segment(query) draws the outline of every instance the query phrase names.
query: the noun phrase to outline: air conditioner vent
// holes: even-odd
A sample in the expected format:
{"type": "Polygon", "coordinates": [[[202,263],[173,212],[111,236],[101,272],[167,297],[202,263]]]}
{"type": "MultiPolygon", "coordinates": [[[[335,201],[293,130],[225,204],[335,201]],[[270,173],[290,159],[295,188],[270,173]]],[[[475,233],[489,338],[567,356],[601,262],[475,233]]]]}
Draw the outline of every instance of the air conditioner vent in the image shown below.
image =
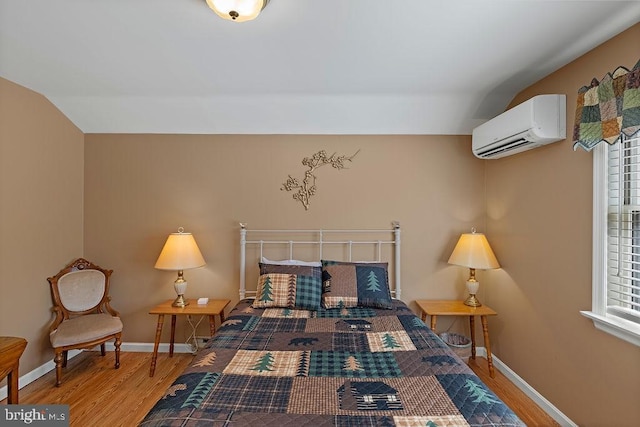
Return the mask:
{"type": "Polygon", "coordinates": [[[505,153],[509,151],[514,150],[520,147],[525,144],[529,144],[529,141],[523,138],[518,139],[513,141],[509,143],[496,147],[482,151],[479,151],[476,155],[483,158],[490,157],[494,156],[500,153],[505,153]]]}

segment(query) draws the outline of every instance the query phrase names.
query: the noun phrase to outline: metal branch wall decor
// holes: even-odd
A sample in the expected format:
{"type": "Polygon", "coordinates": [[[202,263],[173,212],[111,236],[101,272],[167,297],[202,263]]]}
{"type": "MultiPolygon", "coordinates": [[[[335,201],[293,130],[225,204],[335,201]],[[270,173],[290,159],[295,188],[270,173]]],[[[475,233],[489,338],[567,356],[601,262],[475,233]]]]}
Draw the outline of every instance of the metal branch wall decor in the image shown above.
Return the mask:
{"type": "Polygon", "coordinates": [[[330,165],[337,170],[346,169],[345,164],[346,161],[351,162],[360,150],[357,151],[352,155],[348,157],[344,155],[339,156],[334,153],[328,157],[325,150],[321,150],[310,157],[306,157],[302,160],[302,164],[308,168],[302,182],[288,174],[288,180],[282,185],[281,190],[291,191],[298,190],[293,195],[293,199],[301,202],[306,210],[308,210],[311,196],[315,195],[317,189],[316,184],[316,177],[314,173],[318,168],[326,165],[330,165]]]}

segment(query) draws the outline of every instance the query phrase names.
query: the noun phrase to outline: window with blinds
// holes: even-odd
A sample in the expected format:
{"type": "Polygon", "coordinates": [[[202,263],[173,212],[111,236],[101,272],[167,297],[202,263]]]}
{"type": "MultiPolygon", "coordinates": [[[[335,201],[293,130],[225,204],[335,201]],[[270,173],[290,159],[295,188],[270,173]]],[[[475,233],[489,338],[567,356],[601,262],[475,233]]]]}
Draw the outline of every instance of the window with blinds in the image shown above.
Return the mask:
{"type": "Polygon", "coordinates": [[[620,142],[609,146],[607,160],[607,264],[606,305],[607,313],[640,323],[640,136],[628,137],[622,135],[620,142]]]}
{"type": "Polygon", "coordinates": [[[621,136],[620,140],[612,145],[602,142],[593,149],[593,233],[592,306],[591,311],[581,311],[582,314],[592,320],[596,328],[640,347],[640,133],[632,137],[621,136]]]}

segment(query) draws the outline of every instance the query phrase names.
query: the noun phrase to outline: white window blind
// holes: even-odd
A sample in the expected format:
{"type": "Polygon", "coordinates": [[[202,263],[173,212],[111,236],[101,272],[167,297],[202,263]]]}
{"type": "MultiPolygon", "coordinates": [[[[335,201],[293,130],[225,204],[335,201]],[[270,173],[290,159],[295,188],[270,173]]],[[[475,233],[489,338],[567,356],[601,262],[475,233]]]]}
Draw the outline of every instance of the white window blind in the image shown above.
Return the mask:
{"type": "Polygon", "coordinates": [[[629,138],[622,135],[620,141],[612,145],[601,143],[593,149],[593,258],[592,307],[591,311],[580,311],[583,315],[591,319],[596,328],[640,347],[640,134],[629,138]]]}
{"type": "Polygon", "coordinates": [[[629,138],[622,135],[621,141],[608,147],[607,174],[607,261],[606,308],[607,314],[614,315],[640,324],[640,135],[629,138]]]}

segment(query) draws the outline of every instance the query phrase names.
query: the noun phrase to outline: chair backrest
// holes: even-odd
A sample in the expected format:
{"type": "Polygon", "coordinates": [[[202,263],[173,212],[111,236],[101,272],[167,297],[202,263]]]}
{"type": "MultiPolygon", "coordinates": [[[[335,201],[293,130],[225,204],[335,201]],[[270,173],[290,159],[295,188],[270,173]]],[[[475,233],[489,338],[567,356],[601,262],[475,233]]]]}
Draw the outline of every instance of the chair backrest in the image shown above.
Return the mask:
{"type": "Polygon", "coordinates": [[[51,286],[52,296],[54,305],[60,307],[66,319],[71,315],[93,312],[102,312],[102,305],[109,300],[108,294],[109,280],[112,270],[106,270],[82,258],[78,258],[69,264],[56,275],[47,279],[51,286]]]}
{"type": "Polygon", "coordinates": [[[60,277],[57,282],[60,302],[68,311],[75,312],[82,312],[94,309],[99,305],[102,300],[105,293],[106,277],[100,270],[82,270],[69,272],[60,277]]]}

